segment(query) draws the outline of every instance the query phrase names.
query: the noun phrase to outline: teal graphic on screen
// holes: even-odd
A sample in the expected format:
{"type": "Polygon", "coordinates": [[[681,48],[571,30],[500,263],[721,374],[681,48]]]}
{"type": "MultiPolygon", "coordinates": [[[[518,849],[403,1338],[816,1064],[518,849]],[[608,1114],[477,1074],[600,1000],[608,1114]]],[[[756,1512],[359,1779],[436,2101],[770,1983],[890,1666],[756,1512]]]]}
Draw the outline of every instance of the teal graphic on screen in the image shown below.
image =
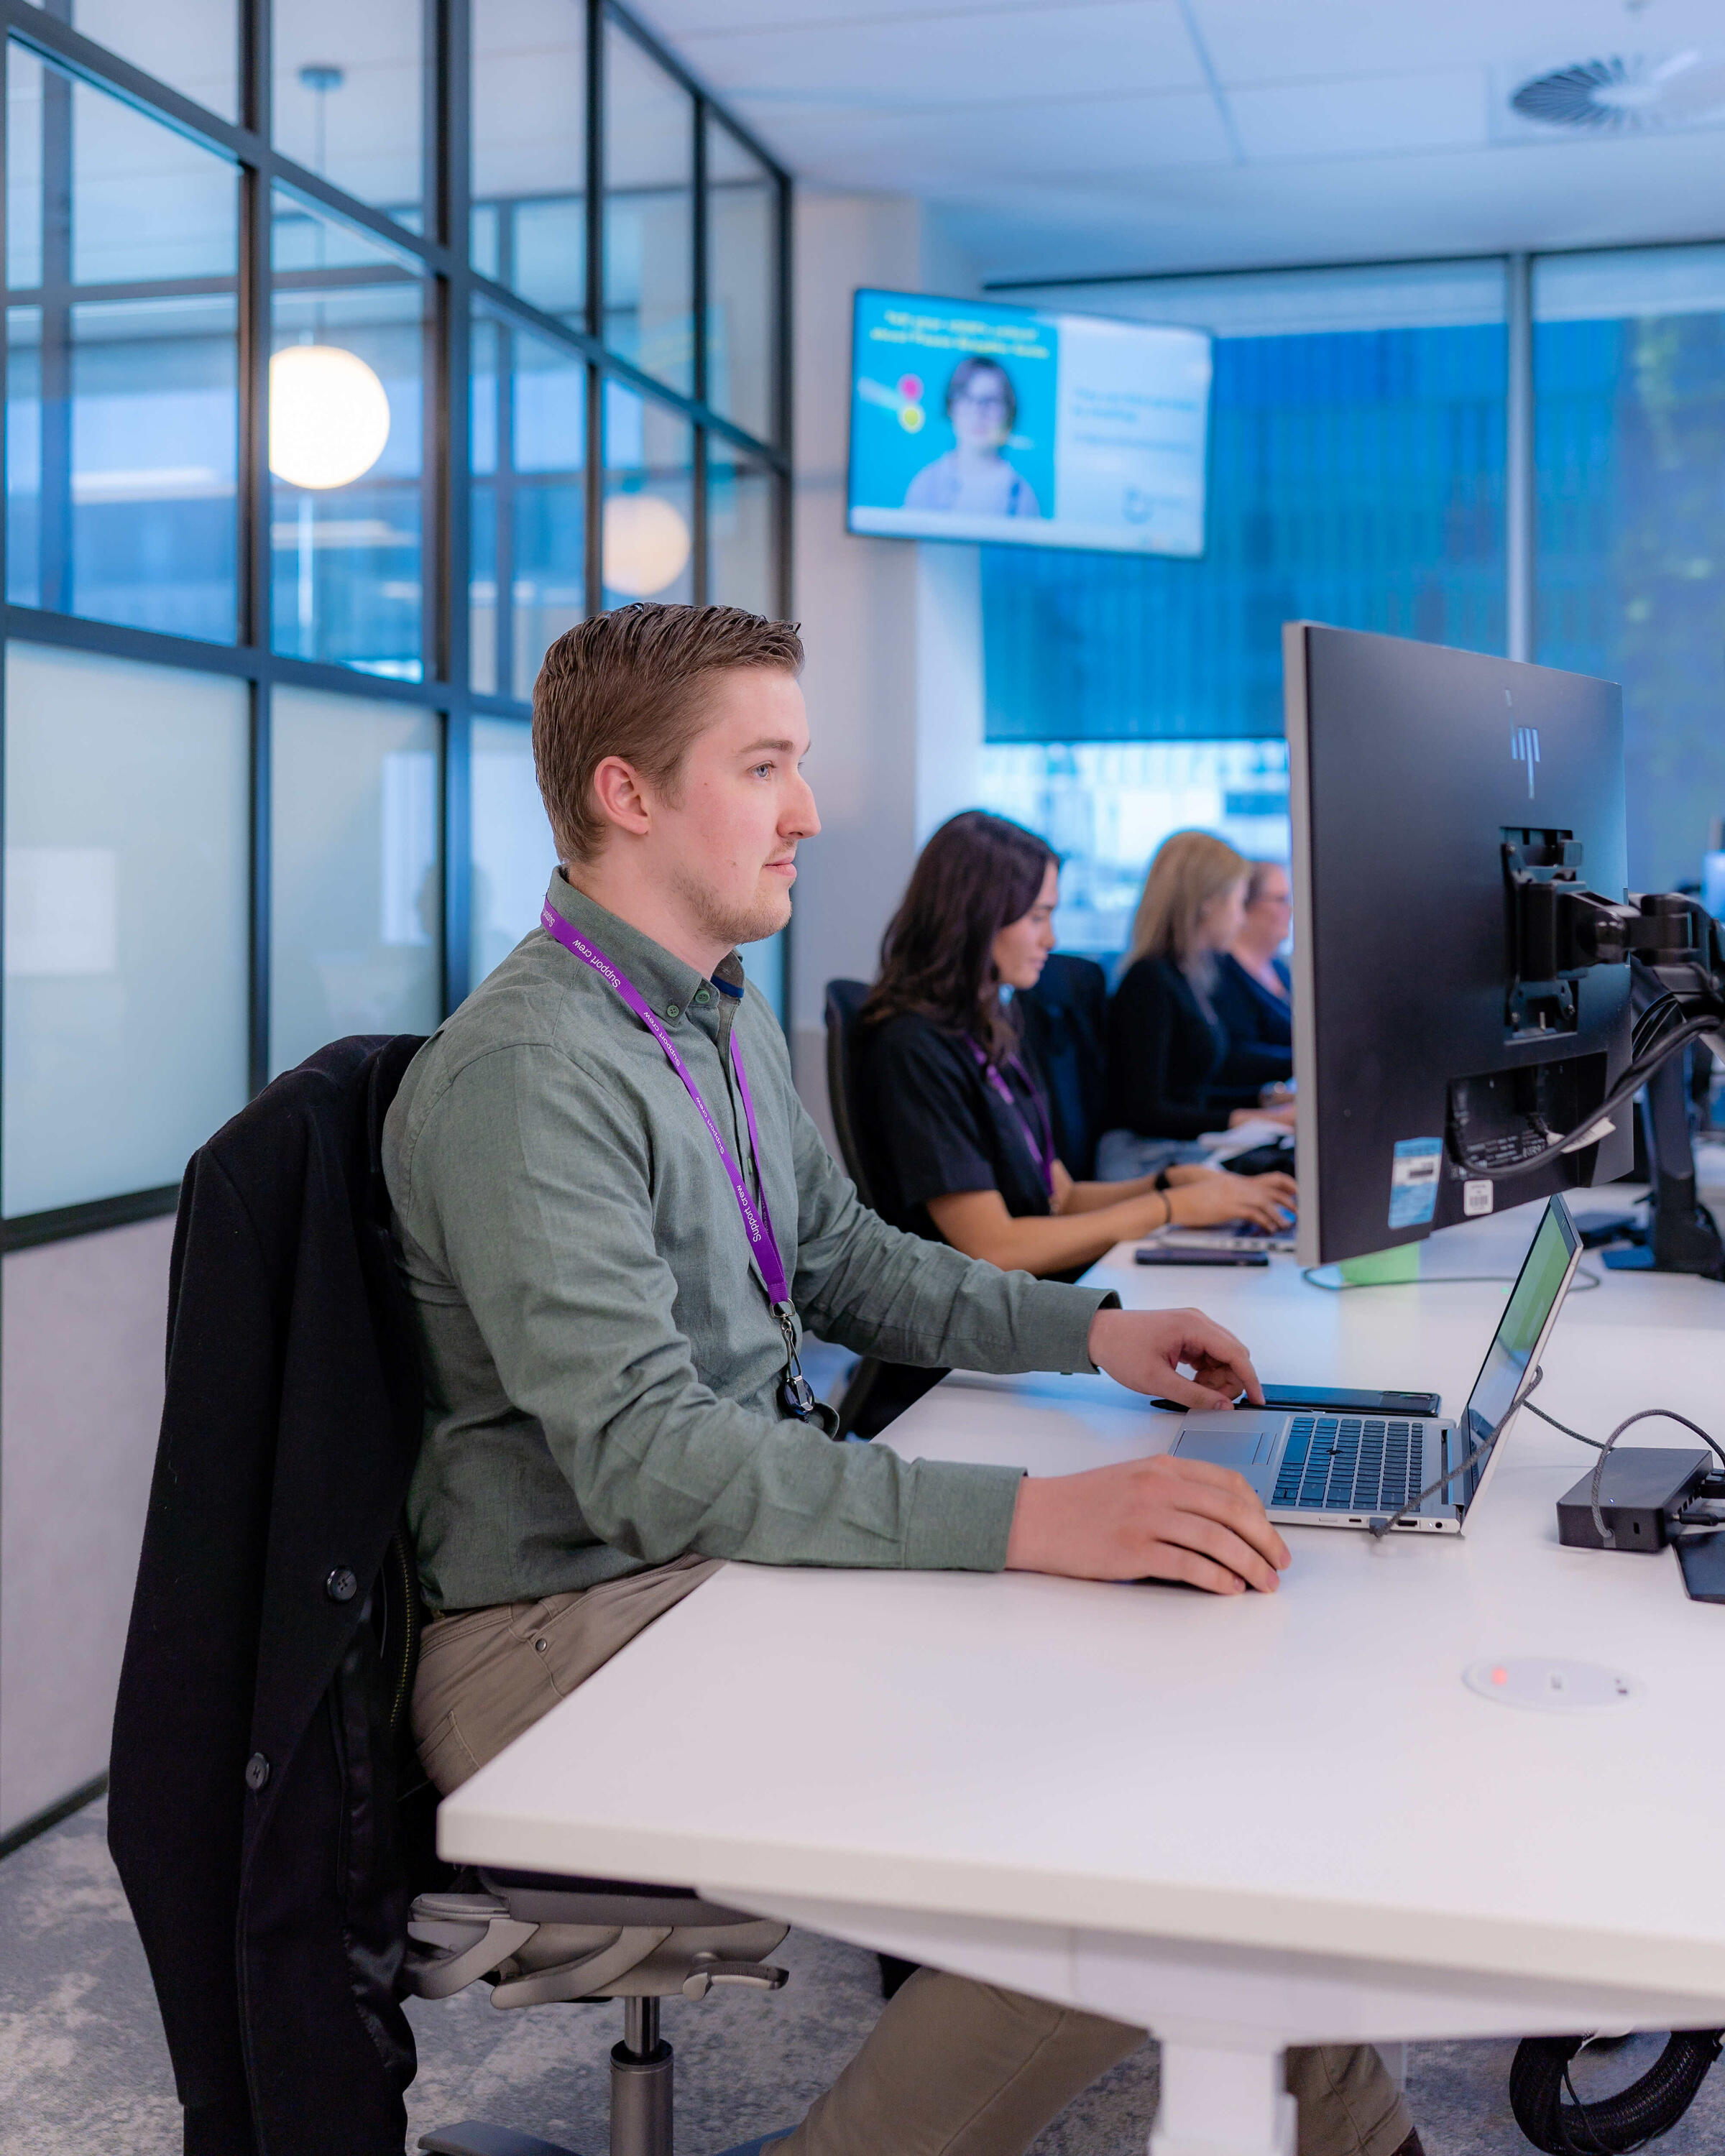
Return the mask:
{"type": "Polygon", "coordinates": [[[849,528],[859,533],[1178,554],[1201,553],[1211,353],[1204,333],[967,300],[864,290],[855,294],[849,528]]]}

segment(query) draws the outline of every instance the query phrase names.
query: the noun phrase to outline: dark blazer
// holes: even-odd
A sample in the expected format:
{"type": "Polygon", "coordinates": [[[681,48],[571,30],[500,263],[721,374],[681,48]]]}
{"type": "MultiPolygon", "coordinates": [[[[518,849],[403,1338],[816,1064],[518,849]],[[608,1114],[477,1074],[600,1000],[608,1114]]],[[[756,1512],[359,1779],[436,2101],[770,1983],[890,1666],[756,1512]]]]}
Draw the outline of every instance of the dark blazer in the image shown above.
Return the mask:
{"type": "Polygon", "coordinates": [[[378,1646],[367,1604],[402,1507],[421,1437],[421,1412],[413,1321],[394,1268],[376,1139],[415,1040],[338,1042],[278,1080],[193,1156],[182,1185],[171,1268],[166,1404],[114,1728],[109,1840],[149,1958],[183,2107],[186,2156],[400,2156],[415,2052],[394,1986],[405,1938],[406,1890],[396,1851],[393,1748],[379,1717],[378,1646]]]}
{"type": "Polygon", "coordinates": [[[1257,1106],[1261,1086],[1287,1070],[1256,1069],[1252,1054],[1230,1055],[1229,1035],[1213,1008],[1208,1014],[1187,977],[1172,959],[1145,957],[1128,968],[1115,993],[1109,1010],[1107,1127],[1128,1128],[1142,1136],[1189,1140],[1225,1125],[1232,1109],[1257,1106]]]}
{"type": "MultiPolygon", "coordinates": [[[[1220,958],[1211,997],[1212,1005],[1228,1033],[1230,1047],[1230,1068],[1242,1051],[1262,1059],[1267,1080],[1286,1079],[1291,1073],[1291,1009],[1287,996],[1276,998],[1229,952],[1220,958]]],[[[1279,959],[1274,963],[1286,992],[1289,983],[1286,964],[1279,959]]]]}

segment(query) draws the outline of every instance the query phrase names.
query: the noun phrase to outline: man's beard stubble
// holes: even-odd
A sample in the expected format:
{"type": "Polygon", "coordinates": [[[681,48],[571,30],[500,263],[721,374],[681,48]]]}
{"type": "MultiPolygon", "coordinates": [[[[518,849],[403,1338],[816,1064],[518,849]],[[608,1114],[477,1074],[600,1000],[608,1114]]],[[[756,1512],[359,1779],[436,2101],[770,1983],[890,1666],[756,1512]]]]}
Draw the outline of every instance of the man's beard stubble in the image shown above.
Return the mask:
{"type": "Polygon", "coordinates": [[[763,940],[786,927],[792,915],[790,892],[757,891],[752,906],[728,906],[708,887],[687,876],[680,868],[673,874],[675,889],[704,934],[733,947],[763,940]]]}

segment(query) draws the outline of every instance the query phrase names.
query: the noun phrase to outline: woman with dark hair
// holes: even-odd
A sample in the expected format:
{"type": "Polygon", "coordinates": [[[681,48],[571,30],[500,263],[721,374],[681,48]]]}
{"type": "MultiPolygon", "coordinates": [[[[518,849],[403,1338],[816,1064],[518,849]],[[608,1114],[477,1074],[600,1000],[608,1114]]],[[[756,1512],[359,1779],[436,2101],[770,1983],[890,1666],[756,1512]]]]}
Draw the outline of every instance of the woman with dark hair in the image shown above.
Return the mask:
{"type": "Polygon", "coordinates": [[[1075,1183],[1055,1156],[1049,1094],[1004,992],[1034,988],[1055,942],[1051,920],[1058,898],[1058,859],[1041,839],[1004,819],[972,810],[949,819],[927,842],[882,943],[880,973],[865,1008],[858,1068],[858,1134],[881,1214],[896,1224],[1001,1266],[1045,1276],[1076,1275],[1115,1245],[1173,1223],[1194,1226],[1241,1219],[1278,1229],[1294,1204],[1294,1183],[1284,1175],[1240,1178],[1189,1163],[1126,1183],[1075,1183]]]}

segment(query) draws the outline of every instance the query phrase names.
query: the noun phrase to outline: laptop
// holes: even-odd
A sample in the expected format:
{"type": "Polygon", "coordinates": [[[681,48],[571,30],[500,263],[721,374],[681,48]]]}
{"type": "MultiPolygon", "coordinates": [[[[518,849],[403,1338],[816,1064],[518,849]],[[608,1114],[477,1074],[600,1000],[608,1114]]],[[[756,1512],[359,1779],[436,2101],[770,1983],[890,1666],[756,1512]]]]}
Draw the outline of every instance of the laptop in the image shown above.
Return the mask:
{"type": "Polygon", "coordinates": [[[1415,1416],[1325,1414],[1250,1408],[1189,1414],[1172,1452],[1235,1468],[1251,1483],[1276,1523],[1367,1528],[1395,1513],[1448,1471],[1454,1478],[1395,1522],[1396,1530],[1459,1534],[1490,1479],[1521,1389],[1538,1362],[1579,1262],[1582,1238],[1562,1198],[1553,1196],[1533,1237],[1462,1415],[1458,1421],[1415,1416]]]}

